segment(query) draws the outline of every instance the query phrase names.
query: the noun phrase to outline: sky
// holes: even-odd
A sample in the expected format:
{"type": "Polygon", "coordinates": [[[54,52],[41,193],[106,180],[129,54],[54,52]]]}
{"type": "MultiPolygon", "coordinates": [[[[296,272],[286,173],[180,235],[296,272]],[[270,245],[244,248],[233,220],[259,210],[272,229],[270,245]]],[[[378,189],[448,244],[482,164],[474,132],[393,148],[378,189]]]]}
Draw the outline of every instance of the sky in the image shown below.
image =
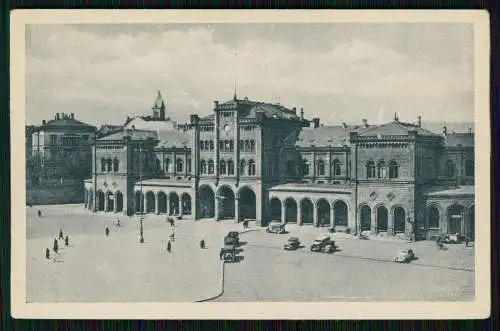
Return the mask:
{"type": "Polygon", "coordinates": [[[379,24],[341,23],[303,24],[245,24],[120,24],[28,25],[26,32],[26,123],[35,125],[53,118],[57,112],[75,113],[75,118],[94,125],[124,123],[126,116],[149,115],[159,88],[166,102],[168,116],[180,122],[188,122],[190,114],[206,115],[212,112],[213,100],[226,101],[233,97],[235,89],[239,98],[282,104],[287,107],[304,108],[305,118],[320,117],[324,125],[357,124],[365,117],[370,124],[391,121],[396,111],[401,121],[414,122],[421,115],[423,121],[469,122],[474,120],[473,26],[468,24],[406,23],[379,24]]]}

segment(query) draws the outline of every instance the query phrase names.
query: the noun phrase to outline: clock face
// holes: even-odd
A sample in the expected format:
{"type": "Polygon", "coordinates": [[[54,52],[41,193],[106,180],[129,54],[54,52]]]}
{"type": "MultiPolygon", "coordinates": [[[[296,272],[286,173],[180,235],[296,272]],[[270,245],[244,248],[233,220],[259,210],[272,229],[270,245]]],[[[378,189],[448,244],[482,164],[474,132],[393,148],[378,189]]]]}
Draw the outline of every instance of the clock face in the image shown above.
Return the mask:
{"type": "Polygon", "coordinates": [[[230,131],[230,127],[227,123],[223,128],[226,133],[228,133],[230,131]]]}

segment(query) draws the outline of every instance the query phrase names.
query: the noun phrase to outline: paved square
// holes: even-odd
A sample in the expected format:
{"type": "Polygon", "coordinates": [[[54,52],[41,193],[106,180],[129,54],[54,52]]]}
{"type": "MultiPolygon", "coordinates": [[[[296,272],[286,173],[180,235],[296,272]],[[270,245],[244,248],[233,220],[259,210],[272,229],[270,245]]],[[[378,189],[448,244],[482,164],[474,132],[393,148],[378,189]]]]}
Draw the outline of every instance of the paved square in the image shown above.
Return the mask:
{"type": "Polygon", "coordinates": [[[186,220],[176,221],[175,234],[177,239],[172,244],[172,253],[167,253],[163,246],[172,230],[163,216],[147,215],[144,221],[145,244],[138,243],[139,226],[136,217],[123,217],[91,214],[79,205],[28,207],[27,242],[27,296],[29,302],[192,302],[216,296],[221,292],[222,268],[218,253],[224,236],[230,230],[239,229],[243,261],[225,264],[224,294],[216,301],[413,301],[474,300],[474,248],[461,245],[449,245],[446,251],[438,250],[433,242],[410,243],[385,240],[360,240],[344,234],[333,234],[340,250],[333,254],[311,253],[308,247],[317,235],[325,233],[327,229],[288,226],[289,234],[283,235],[267,234],[264,228],[252,227],[246,231],[231,221],[217,222],[209,220],[196,221],[186,220]],[[45,248],[51,248],[60,228],[70,237],[70,247],[64,248],[64,241],[59,241],[61,250],[55,261],[45,259],[45,248]],[[412,248],[419,259],[408,264],[393,263],[394,256],[400,248],[412,248]],[[283,242],[291,235],[298,236],[305,247],[295,251],[283,251],[283,242]],[[208,249],[201,250],[198,242],[204,238],[208,249]],[[104,235],[105,225],[110,227],[109,238],[104,235]],[[43,213],[41,219],[35,216],[39,208],[43,213]],[[121,222],[121,227],[114,226],[118,218],[121,222]]]}

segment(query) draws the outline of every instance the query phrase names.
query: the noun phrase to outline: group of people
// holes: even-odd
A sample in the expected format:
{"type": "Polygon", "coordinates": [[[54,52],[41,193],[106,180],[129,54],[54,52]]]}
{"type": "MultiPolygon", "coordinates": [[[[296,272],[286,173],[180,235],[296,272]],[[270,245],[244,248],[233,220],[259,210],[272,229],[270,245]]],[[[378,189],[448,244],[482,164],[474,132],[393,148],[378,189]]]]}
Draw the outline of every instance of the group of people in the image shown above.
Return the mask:
{"type": "MultiPolygon", "coordinates": [[[[69,245],[69,236],[67,235],[64,237],[62,229],[60,229],[58,237],[55,238],[53,243],[53,247],[52,249],[54,253],[54,260],[59,253],[59,240],[64,240],[64,244],[67,248],[69,245]]],[[[49,248],[46,248],[45,253],[46,259],[51,259],[51,254],[49,248]]]]}

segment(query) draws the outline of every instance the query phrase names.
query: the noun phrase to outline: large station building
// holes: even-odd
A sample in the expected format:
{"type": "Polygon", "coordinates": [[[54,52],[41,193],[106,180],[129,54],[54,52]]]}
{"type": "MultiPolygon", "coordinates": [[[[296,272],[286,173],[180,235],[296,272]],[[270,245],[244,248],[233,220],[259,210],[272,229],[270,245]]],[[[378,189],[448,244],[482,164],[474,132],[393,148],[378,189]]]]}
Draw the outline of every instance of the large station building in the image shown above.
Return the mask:
{"type": "Polygon", "coordinates": [[[303,110],[289,109],[279,104],[252,101],[235,97],[226,102],[214,101],[212,114],[202,117],[191,115],[190,123],[179,125],[166,117],[166,105],[158,92],[150,116],[127,120],[123,130],[97,139],[93,152],[93,177],[85,181],[85,206],[93,211],[131,215],[137,213],[180,215],[184,219],[251,219],[263,226],[272,220],[303,225],[334,227],[338,231],[370,231],[374,234],[413,236],[417,239],[431,239],[441,232],[474,235],[474,134],[471,130],[466,133],[432,132],[422,128],[420,117],[414,125],[400,121],[396,114],[392,122],[371,126],[366,119],[357,125],[322,126],[319,118],[305,119],[303,110]]]}

